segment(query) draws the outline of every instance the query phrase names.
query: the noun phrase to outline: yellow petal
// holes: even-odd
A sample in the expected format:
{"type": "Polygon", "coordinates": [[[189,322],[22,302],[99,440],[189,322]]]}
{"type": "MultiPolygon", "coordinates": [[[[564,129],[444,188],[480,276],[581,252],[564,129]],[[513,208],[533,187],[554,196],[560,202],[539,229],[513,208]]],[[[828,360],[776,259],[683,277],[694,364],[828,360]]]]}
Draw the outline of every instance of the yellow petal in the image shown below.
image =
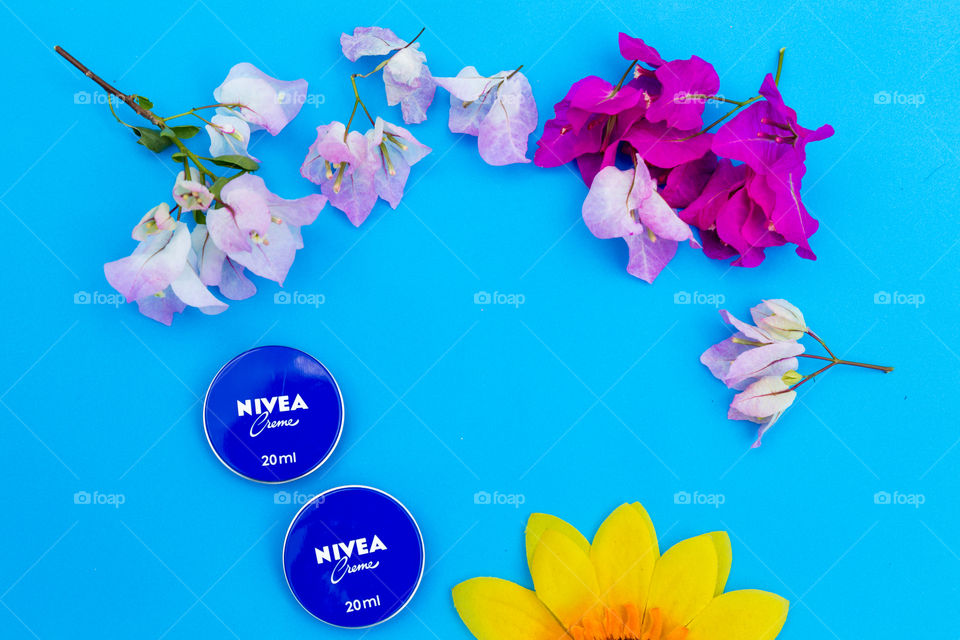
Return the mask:
{"type": "Polygon", "coordinates": [[[566,636],[564,630],[532,591],[508,581],[495,578],[478,577],[459,584],[452,589],[454,604],[462,620],[478,640],[557,640],[566,636]]]}
{"type": "Polygon", "coordinates": [[[678,626],[686,624],[713,599],[717,582],[718,562],[715,544],[711,534],[705,534],[679,542],[666,551],[656,563],[646,606],[647,611],[658,607],[663,619],[663,635],[667,635],[678,626]]]}
{"type": "Polygon", "coordinates": [[[590,556],[596,571],[600,593],[606,604],[620,614],[624,605],[632,604],[642,611],[649,590],[655,564],[659,556],[659,549],[652,523],[646,512],[639,503],[622,505],[612,512],[598,529],[590,549],[590,556]]]}
{"type": "Polygon", "coordinates": [[[773,640],[779,633],[786,619],[789,606],[788,601],[778,595],[758,590],[741,590],[726,593],[715,598],[689,625],[689,633],[686,640],[773,640]]]}
{"type": "Polygon", "coordinates": [[[574,527],[560,518],[547,514],[533,513],[528,520],[525,532],[526,551],[528,567],[532,567],[532,560],[535,549],[544,531],[550,529],[565,535],[580,547],[585,553],[589,554],[590,544],[584,536],[574,527]]]}
{"type": "Polygon", "coordinates": [[[717,556],[718,564],[717,581],[714,595],[718,595],[722,593],[727,581],[732,563],[732,552],[728,533],[720,531],[704,534],[711,537],[714,543],[717,556]]]}
{"type": "Polygon", "coordinates": [[[584,615],[599,608],[599,602],[597,578],[589,557],[581,547],[564,534],[552,529],[547,529],[542,533],[531,562],[531,572],[537,596],[567,629],[578,623],[584,615]]]}

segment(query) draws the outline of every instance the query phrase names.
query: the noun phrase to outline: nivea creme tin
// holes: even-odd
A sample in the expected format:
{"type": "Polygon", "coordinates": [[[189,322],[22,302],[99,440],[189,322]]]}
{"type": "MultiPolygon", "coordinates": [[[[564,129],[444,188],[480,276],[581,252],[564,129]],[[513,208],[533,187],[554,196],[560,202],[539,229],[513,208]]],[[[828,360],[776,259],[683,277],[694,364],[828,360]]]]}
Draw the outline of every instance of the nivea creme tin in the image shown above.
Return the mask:
{"type": "Polygon", "coordinates": [[[211,383],[204,400],[203,419],[207,439],[218,458],[232,471],[251,480],[267,483],[287,482],[307,475],[322,465],[332,453],[341,435],[344,418],[344,407],[341,392],[332,374],[315,358],[297,349],[281,346],[263,346],[244,352],[223,366],[211,383]]]}
{"type": "Polygon", "coordinates": [[[361,628],[378,624],[394,616],[411,600],[420,582],[424,568],[424,545],[418,526],[410,512],[397,500],[383,491],[365,486],[345,486],[326,491],[305,504],[294,518],[287,532],[283,549],[283,567],[290,590],[302,606],[315,617],[334,626],[349,628],[361,628]]]}

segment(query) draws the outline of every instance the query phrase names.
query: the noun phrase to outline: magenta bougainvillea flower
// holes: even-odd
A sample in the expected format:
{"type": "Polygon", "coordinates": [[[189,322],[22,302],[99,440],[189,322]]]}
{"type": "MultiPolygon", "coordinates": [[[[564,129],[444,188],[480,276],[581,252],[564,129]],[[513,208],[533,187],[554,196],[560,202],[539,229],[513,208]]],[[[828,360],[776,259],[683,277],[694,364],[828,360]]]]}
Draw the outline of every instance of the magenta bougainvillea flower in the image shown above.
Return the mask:
{"type": "MultiPolygon", "coordinates": [[[[801,257],[815,259],[808,240],[818,227],[803,205],[799,187],[805,168],[805,143],[824,139],[834,132],[829,124],[812,131],[799,126],[795,111],[785,105],[773,74],[766,77],[757,96],[739,102],[718,95],[720,78],[711,64],[696,56],[668,61],[642,40],[620,33],[620,52],[631,64],[616,85],[598,76],[585,77],[573,84],[565,97],[555,105],[555,117],[546,123],[533,162],[542,167],[555,167],[574,160],[588,187],[603,170],[638,155],[647,166],[668,206],[680,210],[680,219],[699,229],[703,252],[713,259],[734,259],[734,266],[759,266],[768,248],[794,242],[801,257]],[[726,115],[705,125],[703,117],[707,101],[735,105],[726,115]],[[714,133],[713,128],[742,109],[740,113],[714,133]]],[[[660,252],[661,259],[672,257],[673,253],[660,252]]]]}
{"type": "Polygon", "coordinates": [[[307,85],[306,80],[283,81],[270,77],[249,63],[240,63],[232,67],[223,83],[214,90],[214,96],[218,103],[239,106],[218,108],[222,115],[237,114],[249,124],[251,129],[263,128],[273,135],[278,133],[298,114],[306,99],[307,85]]]}
{"type": "Polygon", "coordinates": [[[452,132],[478,136],[478,147],[481,158],[489,164],[497,166],[515,163],[530,162],[526,157],[528,136],[537,128],[538,114],[529,81],[519,70],[501,72],[490,77],[481,76],[473,66],[467,66],[460,71],[456,77],[435,79],[437,83],[451,94],[449,127],[452,132]]]}
{"type": "Polygon", "coordinates": [[[720,311],[721,316],[735,331],[732,336],[712,346],[702,354],[700,360],[712,374],[729,388],[742,391],[734,396],[728,411],[728,418],[734,420],[748,420],[760,425],[754,447],[760,447],[762,437],[792,404],[797,397],[795,389],[837,365],[848,365],[888,372],[894,368],[838,359],[821,338],[808,327],[801,310],[784,299],[765,300],[750,310],[754,324],[743,322],[725,310],[720,311]],[[797,372],[800,357],[826,363],[819,369],[808,375],[802,375],[797,372]],[[805,353],[805,346],[798,341],[805,336],[810,336],[824,348],[826,356],[805,353]]]}

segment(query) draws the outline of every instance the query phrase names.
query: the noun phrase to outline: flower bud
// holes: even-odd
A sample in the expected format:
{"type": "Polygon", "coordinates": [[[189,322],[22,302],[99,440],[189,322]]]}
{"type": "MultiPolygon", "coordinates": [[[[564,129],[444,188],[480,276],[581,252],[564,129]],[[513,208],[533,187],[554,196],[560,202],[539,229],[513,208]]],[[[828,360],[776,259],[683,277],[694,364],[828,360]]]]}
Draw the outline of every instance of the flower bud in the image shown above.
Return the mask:
{"type": "Polygon", "coordinates": [[[757,326],[762,329],[776,340],[798,340],[806,333],[807,328],[802,312],[796,307],[784,299],[775,299],[767,300],[751,309],[751,314],[757,326]]]}

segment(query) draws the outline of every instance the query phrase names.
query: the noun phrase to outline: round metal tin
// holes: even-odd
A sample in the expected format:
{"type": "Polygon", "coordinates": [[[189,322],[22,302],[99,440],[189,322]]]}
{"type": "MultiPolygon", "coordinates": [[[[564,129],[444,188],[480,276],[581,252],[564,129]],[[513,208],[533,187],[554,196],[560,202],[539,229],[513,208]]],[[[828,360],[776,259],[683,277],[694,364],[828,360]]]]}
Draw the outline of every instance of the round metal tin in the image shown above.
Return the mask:
{"type": "Polygon", "coordinates": [[[346,628],[364,628],[384,622],[404,608],[417,590],[424,570],[424,544],[418,525],[408,510],[392,496],[378,489],[364,486],[345,486],[328,490],[306,503],[295,516],[288,529],[283,546],[283,568],[289,588],[300,604],[313,616],[331,625],[346,628]]]}
{"type": "Polygon", "coordinates": [[[262,483],[283,483],[303,477],[320,467],[331,455],[340,438],[344,421],[344,406],[341,391],[330,371],[315,358],[299,350],[283,346],[263,346],[241,353],[221,368],[212,381],[204,398],[203,419],[205,432],[211,448],[224,465],[242,477],[262,483]]]}

